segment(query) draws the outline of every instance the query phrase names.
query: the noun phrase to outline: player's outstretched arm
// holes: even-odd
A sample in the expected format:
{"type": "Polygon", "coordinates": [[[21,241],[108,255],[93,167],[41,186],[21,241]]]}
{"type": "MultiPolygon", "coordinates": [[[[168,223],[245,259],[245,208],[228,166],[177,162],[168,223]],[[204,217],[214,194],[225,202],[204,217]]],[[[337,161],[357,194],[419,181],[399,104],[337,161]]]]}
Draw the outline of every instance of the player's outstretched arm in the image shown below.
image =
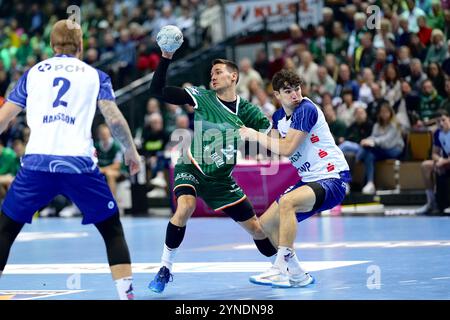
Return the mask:
{"type": "Polygon", "coordinates": [[[112,134],[114,138],[120,142],[126,150],[125,153],[125,164],[129,166],[131,175],[136,174],[139,170],[139,165],[140,157],[138,153],[134,144],[130,129],[126,120],[121,112],[115,102],[108,100],[99,100],[98,103],[99,108],[105,119],[106,123],[110,129],[112,134]]]}
{"type": "Polygon", "coordinates": [[[7,101],[6,101],[4,105],[0,108],[0,134],[6,129],[10,121],[22,111],[24,109],[19,106],[11,102],[7,101]]]}

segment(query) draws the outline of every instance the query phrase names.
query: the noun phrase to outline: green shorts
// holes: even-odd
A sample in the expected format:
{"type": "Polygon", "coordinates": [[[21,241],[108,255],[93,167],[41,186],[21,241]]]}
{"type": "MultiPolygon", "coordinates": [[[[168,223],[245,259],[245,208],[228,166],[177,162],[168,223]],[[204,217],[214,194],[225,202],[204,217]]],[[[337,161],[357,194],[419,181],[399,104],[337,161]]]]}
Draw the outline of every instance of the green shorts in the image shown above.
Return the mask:
{"type": "Polygon", "coordinates": [[[233,206],[245,200],[246,196],[242,190],[231,176],[216,178],[203,175],[193,164],[176,164],[174,171],[174,191],[178,188],[183,186],[192,187],[195,191],[197,196],[202,198],[208,206],[217,211],[233,206]]]}

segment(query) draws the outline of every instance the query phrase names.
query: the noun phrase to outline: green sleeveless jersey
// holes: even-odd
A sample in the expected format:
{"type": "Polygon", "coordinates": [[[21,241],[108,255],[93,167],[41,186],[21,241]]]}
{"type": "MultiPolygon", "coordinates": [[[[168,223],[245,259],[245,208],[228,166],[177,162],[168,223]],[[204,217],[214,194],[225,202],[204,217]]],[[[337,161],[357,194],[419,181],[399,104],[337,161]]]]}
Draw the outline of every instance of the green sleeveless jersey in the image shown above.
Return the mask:
{"type": "Polygon", "coordinates": [[[271,124],[262,112],[260,108],[239,97],[237,99],[237,108],[235,113],[223,104],[218,98],[215,91],[194,87],[184,89],[191,95],[195,103],[194,130],[194,136],[189,150],[179,159],[178,163],[191,163],[195,165],[200,172],[207,176],[222,177],[230,175],[236,163],[236,157],[239,146],[242,142],[240,138],[238,129],[243,125],[258,131],[262,130],[266,131],[270,130],[271,124]]]}

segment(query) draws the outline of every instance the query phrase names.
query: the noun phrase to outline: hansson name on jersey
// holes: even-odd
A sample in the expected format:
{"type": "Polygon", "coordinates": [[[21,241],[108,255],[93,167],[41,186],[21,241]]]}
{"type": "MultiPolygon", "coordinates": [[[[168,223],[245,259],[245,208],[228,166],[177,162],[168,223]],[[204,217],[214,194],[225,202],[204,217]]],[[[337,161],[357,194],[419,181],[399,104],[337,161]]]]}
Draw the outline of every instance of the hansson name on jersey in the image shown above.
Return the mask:
{"type": "Polygon", "coordinates": [[[20,79],[8,98],[9,101],[26,109],[27,123],[31,130],[30,138],[22,162],[22,166],[27,169],[41,171],[78,173],[94,171],[97,161],[91,134],[91,128],[97,106],[97,100],[115,100],[114,94],[109,76],[74,57],[65,55],[58,55],[39,63],[26,72],[20,79]]]}
{"type": "Polygon", "coordinates": [[[283,108],[281,108],[273,114],[273,128],[277,129],[283,139],[290,128],[309,133],[305,140],[294,152],[289,158],[291,162],[296,168],[299,175],[304,182],[316,181],[321,179],[334,178],[340,178],[339,172],[350,170],[342,152],[336,145],[322,111],[309,98],[303,98],[299,105],[294,111],[289,120],[283,108]]]}

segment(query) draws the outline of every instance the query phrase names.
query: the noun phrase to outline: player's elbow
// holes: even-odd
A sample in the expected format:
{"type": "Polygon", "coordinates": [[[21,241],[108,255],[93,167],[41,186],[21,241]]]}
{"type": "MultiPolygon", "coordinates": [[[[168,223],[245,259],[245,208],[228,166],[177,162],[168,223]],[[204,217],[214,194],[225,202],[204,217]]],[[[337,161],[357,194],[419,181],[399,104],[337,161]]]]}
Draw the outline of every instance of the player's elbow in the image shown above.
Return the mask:
{"type": "Polygon", "coordinates": [[[281,147],[280,150],[279,154],[282,156],[288,157],[292,156],[293,152],[294,154],[295,149],[288,145],[288,146],[281,147]]]}
{"type": "Polygon", "coordinates": [[[2,118],[4,119],[0,119],[0,134],[4,132],[8,126],[9,122],[9,120],[2,118]]]}

